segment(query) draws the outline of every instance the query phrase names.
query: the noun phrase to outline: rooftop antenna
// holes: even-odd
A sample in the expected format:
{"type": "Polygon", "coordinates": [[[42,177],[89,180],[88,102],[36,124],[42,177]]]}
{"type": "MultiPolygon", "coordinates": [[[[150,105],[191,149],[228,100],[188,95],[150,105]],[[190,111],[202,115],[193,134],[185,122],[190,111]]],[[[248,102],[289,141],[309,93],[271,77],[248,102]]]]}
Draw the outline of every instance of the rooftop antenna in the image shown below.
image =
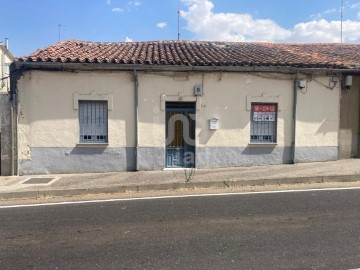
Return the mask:
{"type": "Polygon", "coordinates": [[[341,6],[340,10],[341,16],[341,43],[343,43],[343,0],[341,0],[341,6]]]}
{"type": "Polygon", "coordinates": [[[178,12],[177,10],[178,16],[178,40],[180,40],[180,0],[178,0],[178,12]]]}
{"type": "Polygon", "coordinates": [[[61,40],[61,27],[65,27],[67,25],[58,24],[58,35],[59,43],[61,40]]]}

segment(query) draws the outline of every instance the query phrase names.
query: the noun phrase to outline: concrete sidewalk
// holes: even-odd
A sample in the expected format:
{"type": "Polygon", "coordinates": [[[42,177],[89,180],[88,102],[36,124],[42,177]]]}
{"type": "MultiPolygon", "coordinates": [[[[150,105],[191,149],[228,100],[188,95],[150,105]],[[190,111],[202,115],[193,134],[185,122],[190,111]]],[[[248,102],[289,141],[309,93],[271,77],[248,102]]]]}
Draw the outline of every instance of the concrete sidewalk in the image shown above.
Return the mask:
{"type": "Polygon", "coordinates": [[[271,185],[282,184],[307,183],[336,182],[360,181],[360,159],[350,159],[337,161],[310,163],[290,165],[278,165],[243,167],[215,169],[208,169],[196,170],[196,174],[191,180],[186,177],[184,170],[154,171],[106,173],[88,174],[78,174],[6,177],[0,177],[0,199],[23,198],[42,196],[69,196],[89,194],[111,193],[160,190],[170,190],[182,188],[205,188],[214,187],[223,188],[237,186],[271,185]]]}

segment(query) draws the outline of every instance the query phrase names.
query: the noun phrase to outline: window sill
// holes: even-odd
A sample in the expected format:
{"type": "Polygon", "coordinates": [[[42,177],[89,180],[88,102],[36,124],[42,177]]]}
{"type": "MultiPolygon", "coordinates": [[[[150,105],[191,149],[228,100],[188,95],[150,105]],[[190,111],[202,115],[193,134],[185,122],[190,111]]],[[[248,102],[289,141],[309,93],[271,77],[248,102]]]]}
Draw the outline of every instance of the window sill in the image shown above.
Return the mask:
{"type": "Polygon", "coordinates": [[[274,147],[278,145],[278,143],[248,143],[248,146],[251,147],[274,147]]]}
{"type": "Polygon", "coordinates": [[[99,148],[103,147],[104,148],[108,147],[109,144],[107,143],[80,143],[76,144],[76,147],[85,147],[83,148],[89,147],[87,148],[95,147],[99,148]]]}

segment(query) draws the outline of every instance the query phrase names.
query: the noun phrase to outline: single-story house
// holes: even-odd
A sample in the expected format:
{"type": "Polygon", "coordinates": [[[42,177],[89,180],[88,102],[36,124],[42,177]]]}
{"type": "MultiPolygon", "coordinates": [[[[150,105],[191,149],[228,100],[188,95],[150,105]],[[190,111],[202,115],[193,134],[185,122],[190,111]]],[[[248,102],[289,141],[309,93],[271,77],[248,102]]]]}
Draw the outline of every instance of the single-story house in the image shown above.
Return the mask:
{"type": "Polygon", "coordinates": [[[123,171],[128,170],[156,170],[180,168],[211,168],[335,160],[359,156],[360,44],[337,44],[321,43],[313,44],[180,41],[129,42],[124,43],[69,40],[38,50],[29,56],[18,58],[11,67],[11,92],[10,101],[15,109],[14,123],[11,124],[14,137],[13,174],[34,174],[123,171]]]}

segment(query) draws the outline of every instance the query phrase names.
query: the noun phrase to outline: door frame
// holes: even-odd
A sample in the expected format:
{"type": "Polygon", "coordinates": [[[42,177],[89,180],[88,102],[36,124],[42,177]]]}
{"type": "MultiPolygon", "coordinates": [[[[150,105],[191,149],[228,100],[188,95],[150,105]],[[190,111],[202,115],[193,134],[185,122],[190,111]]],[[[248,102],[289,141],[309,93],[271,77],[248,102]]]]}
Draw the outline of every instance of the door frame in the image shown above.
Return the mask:
{"type": "MultiPolygon", "coordinates": [[[[196,117],[197,106],[196,102],[182,101],[166,101],[165,104],[165,161],[164,168],[169,169],[177,169],[196,168],[196,117]],[[169,109],[172,110],[177,110],[175,109],[182,110],[181,105],[183,105],[184,106],[184,110],[191,110],[191,115],[192,113],[195,117],[191,119],[193,120],[193,122],[188,124],[192,125],[192,132],[191,132],[193,136],[189,135],[194,141],[194,145],[188,145],[186,146],[190,146],[192,154],[193,154],[193,160],[191,166],[178,166],[170,166],[168,163],[168,148],[169,150],[166,140],[167,140],[168,132],[168,115],[169,109]],[[179,108],[174,107],[172,108],[167,107],[172,105],[170,104],[179,105],[179,108]],[[187,104],[188,107],[186,107],[187,104]]],[[[181,135],[184,142],[185,145],[186,143],[184,139],[184,133],[183,131],[181,135]]],[[[184,158],[184,156],[181,157],[184,158]]]]}

